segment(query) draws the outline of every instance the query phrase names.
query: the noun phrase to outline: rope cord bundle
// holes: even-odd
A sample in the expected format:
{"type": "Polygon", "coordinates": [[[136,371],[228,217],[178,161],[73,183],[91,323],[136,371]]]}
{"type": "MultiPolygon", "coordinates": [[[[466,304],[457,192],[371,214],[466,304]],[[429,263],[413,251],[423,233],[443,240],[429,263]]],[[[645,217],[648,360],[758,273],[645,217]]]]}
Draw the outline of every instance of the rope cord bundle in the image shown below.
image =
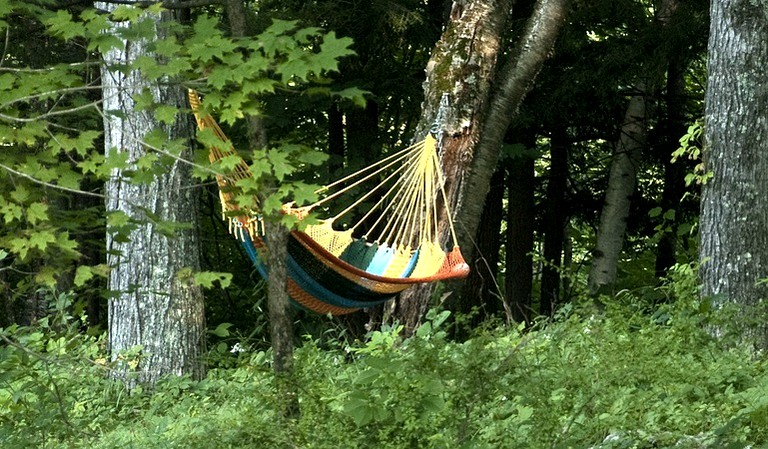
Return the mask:
{"type": "MultiPolygon", "coordinates": [[[[346,207],[331,217],[305,227],[303,231],[292,230],[288,245],[288,291],[294,303],[318,313],[340,315],[376,305],[392,298],[413,284],[466,277],[469,271],[458,246],[443,187],[444,182],[437,150],[437,140],[429,134],[424,140],[319,189],[316,193],[326,195],[313,204],[301,207],[285,204],[282,212],[300,217],[364,185],[376,184],[346,207]],[[447,252],[442,249],[439,242],[438,197],[446,209],[454,248],[447,252]],[[356,222],[342,231],[333,227],[341,218],[370,200],[375,203],[356,222]]],[[[243,210],[235,203],[234,194],[236,182],[251,177],[249,166],[240,158],[229,175],[216,175],[224,220],[230,221],[229,229],[241,242],[247,254],[263,277],[268,277],[268,270],[264,263],[268,246],[265,241],[263,224],[258,211],[243,210]]],[[[213,117],[200,113],[200,99],[196,92],[189,91],[189,100],[200,130],[210,129],[223,145],[210,147],[209,158],[212,163],[238,155],[213,117]]]]}

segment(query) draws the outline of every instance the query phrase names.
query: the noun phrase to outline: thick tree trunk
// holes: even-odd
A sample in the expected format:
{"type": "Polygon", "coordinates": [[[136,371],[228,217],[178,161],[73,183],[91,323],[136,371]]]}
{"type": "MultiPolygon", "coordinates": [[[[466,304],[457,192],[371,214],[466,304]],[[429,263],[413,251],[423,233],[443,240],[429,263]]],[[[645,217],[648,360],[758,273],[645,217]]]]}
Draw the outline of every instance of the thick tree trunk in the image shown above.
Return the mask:
{"type": "Polygon", "coordinates": [[[508,204],[506,237],[505,308],[509,322],[530,322],[532,317],[531,295],[533,280],[533,267],[532,254],[534,247],[534,226],[535,210],[534,197],[535,175],[534,158],[527,155],[523,155],[512,159],[507,163],[508,179],[508,204]]]}
{"type": "Polygon", "coordinates": [[[550,160],[549,177],[546,194],[547,201],[544,226],[544,246],[543,250],[544,264],[541,281],[540,314],[544,316],[551,316],[560,299],[561,270],[565,225],[567,219],[566,204],[566,196],[568,169],[568,151],[570,143],[565,129],[556,129],[551,139],[550,146],[550,160]]]}
{"type": "MultiPolygon", "coordinates": [[[[504,136],[519,105],[530,88],[544,61],[548,58],[565,16],[568,0],[538,0],[524,33],[498,77],[494,77],[504,26],[511,8],[511,2],[504,0],[479,2],[454,2],[450,22],[437,45],[427,69],[423,113],[417,135],[422,136],[434,120],[443,94],[448,94],[451,104],[447,119],[442,122],[441,130],[445,133],[441,142],[448,200],[456,219],[459,244],[468,257],[472,258],[472,239],[476,233],[492,175],[495,170],[504,136]],[[491,89],[491,81],[498,78],[498,84],[494,94],[491,89]]],[[[395,315],[409,330],[418,325],[429,304],[431,286],[420,286],[404,292],[395,315]]],[[[448,238],[447,225],[441,234],[448,238]]]]}
{"type": "Polygon", "coordinates": [[[731,301],[742,306],[746,338],[753,339],[760,348],[768,347],[764,307],[756,311],[753,307],[768,298],[768,284],[760,282],[768,277],[768,152],[765,147],[768,137],[768,79],[765,75],[768,70],[768,8],[762,3],[727,0],[716,0],[711,3],[711,18],[708,55],[708,80],[705,111],[705,160],[712,177],[704,186],[701,207],[700,247],[702,295],[721,301],[731,301]]]}
{"type": "MultiPolygon", "coordinates": [[[[135,224],[126,239],[118,238],[109,231],[107,235],[107,262],[112,269],[109,279],[109,288],[114,293],[109,302],[109,346],[113,358],[118,359],[121,353],[137,346],[142,346],[136,381],[152,385],[164,374],[188,375],[200,379],[204,374],[203,358],[206,332],[201,288],[190,283],[182,273],[199,269],[199,254],[193,226],[170,233],[159,228],[159,221],[193,224],[196,217],[196,191],[189,188],[191,181],[188,165],[175,161],[149,183],[131,183],[129,170],[114,169],[105,186],[107,213],[119,212],[124,214],[135,224]]],[[[148,88],[157,103],[182,107],[186,106],[185,94],[180,88],[164,83],[150,83],[136,71],[124,72],[121,67],[148,53],[146,41],[125,42],[125,48],[111,50],[105,54],[102,75],[105,121],[105,143],[107,158],[116,153],[126,153],[130,164],[147,153],[141,138],[151,131],[162,126],[148,110],[137,111],[132,97],[148,88]]],[[[192,137],[193,124],[190,117],[180,114],[175,123],[166,129],[171,138],[192,137]]],[[[129,365],[125,364],[118,376],[127,378],[129,365]]],[[[116,5],[100,4],[100,8],[111,11],[116,5]]],[[[115,22],[115,28],[123,25],[115,22]]]]}
{"type": "MultiPolygon", "coordinates": [[[[425,94],[421,118],[416,130],[416,139],[422,139],[437,118],[442,97],[447,94],[450,104],[440,122],[442,162],[446,180],[445,190],[452,212],[459,208],[466,170],[473,157],[474,149],[484,122],[484,112],[487,108],[493,75],[496,69],[496,60],[501,48],[501,38],[511,5],[510,0],[490,0],[471,2],[454,2],[450,21],[435,48],[426,69],[425,94]]],[[[408,333],[413,331],[420,323],[430,304],[432,285],[426,284],[413,287],[402,294],[392,314],[393,318],[405,325],[408,333]]],[[[482,210],[486,192],[470,200],[479,202],[477,208],[478,220],[482,210]]],[[[447,218],[443,216],[439,218],[443,226],[443,240],[448,242],[447,218]]],[[[469,237],[462,246],[463,250],[471,251],[472,246],[469,237]]],[[[466,235],[473,237],[475,228],[466,235]]],[[[487,184],[492,174],[488,173],[487,184]]]]}
{"type": "Polygon", "coordinates": [[[615,283],[619,257],[622,249],[631,200],[635,188],[637,167],[642,150],[645,144],[646,130],[646,103],[644,87],[640,86],[630,100],[621,130],[621,135],[614,150],[604,204],[602,209],[588,282],[590,294],[595,295],[611,287],[615,283]]]}

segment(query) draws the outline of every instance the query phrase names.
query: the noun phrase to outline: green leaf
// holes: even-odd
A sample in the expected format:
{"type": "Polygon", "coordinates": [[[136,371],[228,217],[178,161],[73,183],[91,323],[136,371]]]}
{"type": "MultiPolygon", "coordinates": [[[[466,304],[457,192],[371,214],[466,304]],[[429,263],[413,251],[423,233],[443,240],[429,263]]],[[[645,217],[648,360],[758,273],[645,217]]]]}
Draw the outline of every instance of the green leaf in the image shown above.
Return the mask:
{"type": "Polygon", "coordinates": [[[74,280],[74,285],[79,287],[83,285],[94,276],[90,266],[79,266],[76,270],[74,280]]]}
{"type": "Polygon", "coordinates": [[[15,220],[21,220],[23,216],[23,211],[22,207],[15,203],[6,201],[5,199],[0,198],[0,212],[3,216],[4,222],[7,224],[12,222],[15,220]]]}
{"type": "Polygon", "coordinates": [[[233,325],[232,323],[220,323],[214,330],[210,331],[213,335],[217,336],[222,338],[229,337],[231,334],[229,330],[233,325]]]}
{"type": "Polygon", "coordinates": [[[321,66],[323,71],[338,71],[338,60],[343,57],[355,54],[351,47],[353,43],[352,39],[347,37],[341,38],[337,38],[335,32],[332,31],[323,37],[323,42],[320,46],[320,51],[317,55],[317,63],[321,66]]]}
{"type": "Polygon", "coordinates": [[[30,224],[34,225],[40,222],[48,220],[48,205],[40,202],[34,202],[27,207],[26,216],[27,220],[30,224]]]}
{"type": "Polygon", "coordinates": [[[370,92],[360,89],[356,87],[350,87],[337,92],[333,92],[332,95],[340,98],[349,100],[353,102],[356,106],[361,107],[365,107],[367,102],[365,96],[370,94],[370,92]]]}
{"type": "Polygon", "coordinates": [[[36,248],[44,252],[49,245],[56,242],[56,236],[52,231],[48,230],[39,230],[31,233],[29,237],[29,244],[30,248],[36,248]]]}
{"type": "Polygon", "coordinates": [[[15,190],[10,193],[11,198],[18,203],[23,203],[29,199],[30,193],[28,189],[23,185],[18,185],[15,190]]]}
{"type": "Polygon", "coordinates": [[[84,27],[79,23],[75,22],[71,13],[63,9],[59,9],[55,14],[44,21],[48,31],[53,35],[61,38],[67,40],[83,36],[85,32],[84,27]]]}
{"type": "Polygon", "coordinates": [[[286,175],[292,174],[295,170],[295,167],[289,162],[287,152],[278,150],[271,150],[267,152],[267,157],[272,167],[272,172],[279,182],[283,181],[286,175]]]}
{"type": "Polygon", "coordinates": [[[214,283],[218,283],[221,288],[227,288],[231,283],[233,275],[230,273],[206,271],[201,272],[194,273],[193,279],[195,284],[205,288],[214,288],[214,283]]]}

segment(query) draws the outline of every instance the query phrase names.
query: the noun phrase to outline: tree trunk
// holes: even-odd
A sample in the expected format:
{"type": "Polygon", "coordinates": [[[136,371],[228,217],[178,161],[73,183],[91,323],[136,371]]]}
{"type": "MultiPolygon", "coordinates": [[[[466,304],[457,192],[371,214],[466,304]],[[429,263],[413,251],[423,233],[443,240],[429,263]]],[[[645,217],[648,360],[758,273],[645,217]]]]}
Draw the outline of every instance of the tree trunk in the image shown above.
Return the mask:
{"type": "MultiPolygon", "coordinates": [[[[593,251],[593,259],[588,278],[588,288],[591,295],[597,295],[603,292],[609,292],[616,280],[619,257],[622,249],[631,200],[635,188],[637,167],[646,138],[647,105],[645,96],[647,92],[653,92],[661,83],[661,79],[664,74],[663,67],[655,68],[652,65],[647,75],[647,84],[641,83],[636,86],[637,92],[630,100],[621,129],[621,136],[615,149],[610,171],[607,190],[596,239],[596,245],[593,251]]],[[[656,20],[661,27],[667,27],[678,8],[678,0],[662,0],[659,5],[656,20]]],[[[658,42],[659,48],[664,43],[658,42]]]]}
{"type": "MultiPolygon", "coordinates": [[[[471,239],[476,233],[492,175],[495,170],[504,136],[519,105],[530,88],[544,61],[548,58],[565,16],[568,0],[541,0],[537,2],[527,26],[508,62],[499,73],[497,90],[492,94],[491,83],[496,71],[496,60],[500,50],[501,38],[512,4],[505,0],[483,2],[453,3],[450,22],[437,45],[428,66],[423,112],[417,136],[422,136],[434,120],[443,94],[448,94],[451,104],[447,119],[442,124],[441,130],[445,133],[441,142],[448,200],[456,219],[459,244],[470,260],[472,256],[471,239]]],[[[416,328],[429,305],[431,287],[427,285],[410,289],[403,294],[395,315],[409,329],[416,328]]],[[[448,238],[447,225],[440,234],[448,238]]]]}
{"type": "MultiPolygon", "coordinates": [[[[275,217],[265,217],[265,237],[269,245],[267,265],[269,272],[267,283],[268,306],[270,325],[271,346],[273,351],[273,367],[276,377],[278,395],[282,401],[283,408],[282,413],[285,418],[298,418],[300,412],[297,391],[293,378],[293,323],[291,317],[290,297],[287,290],[287,263],[288,259],[287,246],[290,231],[280,222],[281,216],[275,217]]],[[[246,36],[246,13],[242,0],[225,0],[232,36],[241,37],[246,36]]],[[[246,121],[249,147],[255,149],[267,148],[267,133],[263,121],[257,116],[249,116],[246,121]]]]}
{"type": "Polygon", "coordinates": [[[452,310],[466,314],[472,313],[475,308],[476,313],[468,324],[474,326],[501,310],[502,295],[497,282],[499,253],[501,242],[501,223],[504,211],[503,202],[505,187],[503,170],[497,170],[491,181],[491,187],[486,199],[480,226],[475,240],[476,250],[476,258],[470,262],[471,271],[463,286],[461,293],[454,298],[448,298],[447,306],[452,310]],[[451,303],[451,299],[459,299],[458,303],[451,303]]]}
{"type": "MultiPolygon", "coordinates": [[[[442,161],[446,180],[445,191],[452,211],[458,209],[465,179],[465,172],[473,156],[474,149],[484,122],[483,116],[488,104],[492,79],[496,68],[496,60],[501,48],[501,38],[511,5],[509,0],[491,0],[479,2],[454,2],[449,22],[441,38],[436,45],[426,69],[425,92],[422,115],[416,130],[416,139],[423,138],[435,121],[444,94],[448,96],[450,104],[440,124],[442,161]]],[[[420,323],[430,304],[432,284],[414,286],[403,293],[396,303],[391,317],[405,325],[407,333],[413,331],[420,323]]],[[[446,216],[439,217],[443,228],[441,234],[444,242],[449,237],[446,216]]],[[[478,201],[477,210],[479,220],[485,197],[484,191],[482,196],[476,196],[470,201],[478,201]]],[[[462,248],[471,252],[470,238],[462,248]]],[[[477,226],[465,235],[474,237],[477,226]]],[[[492,174],[488,173],[487,184],[492,174]]]]}
{"type": "Polygon", "coordinates": [[[565,129],[557,128],[553,133],[550,144],[550,159],[549,178],[546,191],[547,205],[544,225],[544,246],[543,250],[544,264],[541,281],[540,314],[544,316],[551,316],[560,299],[560,290],[562,258],[565,224],[567,218],[566,203],[566,196],[568,169],[568,152],[570,143],[565,129]]]}
{"type": "Polygon", "coordinates": [[[508,321],[530,323],[532,317],[531,296],[533,276],[533,267],[532,254],[534,247],[534,223],[535,211],[534,197],[535,175],[534,158],[528,155],[523,155],[511,159],[507,164],[508,176],[508,204],[506,238],[505,305],[508,321]]]}
{"type": "Polygon", "coordinates": [[[663,132],[660,148],[660,155],[664,170],[664,184],[660,206],[663,214],[670,210],[676,210],[675,216],[668,228],[664,230],[658,244],[655,265],[656,277],[661,278],[666,276],[669,268],[676,263],[677,230],[681,218],[680,203],[685,191],[685,175],[684,166],[680,163],[671,163],[671,154],[680,146],[679,139],[685,132],[686,127],[683,106],[685,91],[684,67],[678,51],[670,56],[667,72],[666,95],[666,116],[661,125],[663,132]]]}
{"type": "Polygon", "coordinates": [[[275,372],[277,383],[277,391],[283,406],[283,416],[290,418],[296,418],[299,414],[298,394],[293,381],[293,324],[291,316],[291,306],[286,284],[287,275],[287,254],[286,249],[289,236],[289,231],[279,222],[265,221],[265,231],[269,239],[269,254],[267,263],[269,268],[268,295],[268,308],[269,312],[271,344],[273,351],[273,368],[275,372]]]}
{"type": "MultiPolygon", "coordinates": [[[[199,257],[193,222],[196,218],[196,190],[189,188],[191,181],[188,165],[175,161],[149,183],[131,183],[129,172],[136,160],[147,153],[142,139],[147,133],[162,126],[149,111],[137,111],[132,96],[149,89],[157,103],[182,107],[186,105],[185,92],[169,83],[150,83],[137,71],[124,72],[120,66],[148,54],[146,41],[125,41],[125,48],[110,50],[103,57],[102,80],[106,154],[108,158],[119,152],[128,153],[129,170],[114,169],[105,185],[107,213],[123,212],[135,224],[126,239],[118,238],[111,231],[107,233],[107,262],[112,269],[109,279],[109,288],[114,293],[109,302],[109,346],[113,359],[118,359],[121,353],[137,346],[142,347],[136,380],[152,386],[163,374],[190,375],[198,380],[204,376],[203,358],[206,332],[202,292],[199,287],[190,283],[182,273],[199,269],[199,257]],[[192,224],[189,228],[177,230],[170,234],[159,227],[160,221],[192,224]]],[[[191,117],[181,113],[173,125],[165,128],[171,138],[191,137],[193,128],[191,117]]],[[[123,364],[118,376],[129,379],[128,364],[123,364]]],[[[98,4],[100,8],[111,12],[116,5],[98,4]]],[[[122,27],[123,23],[114,23],[113,28],[122,27]]],[[[163,19],[158,15],[153,18],[159,23],[163,19]]]]}
{"type": "Polygon", "coordinates": [[[334,102],[329,106],[328,113],[328,146],[329,158],[327,163],[329,179],[338,174],[342,169],[344,165],[345,146],[344,141],[344,136],[343,113],[340,111],[338,103],[334,102]]]}
{"type": "Polygon", "coordinates": [[[646,103],[644,87],[640,86],[630,100],[621,130],[621,135],[614,149],[607,188],[596,239],[596,244],[593,254],[593,259],[589,274],[588,287],[591,295],[595,295],[612,287],[616,280],[618,262],[623,243],[632,196],[635,188],[637,167],[646,136],[645,122],[646,118],[646,103]]]}
{"type": "Polygon", "coordinates": [[[768,284],[762,281],[768,277],[768,152],[764,149],[768,137],[768,80],[765,75],[768,69],[768,11],[763,3],[728,0],[716,0],[711,3],[711,17],[708,56],[708,81],[705,106],[705,159],[707,169],[713,176],[704,186],[701,207],[700,248],[702,296],[715,298],[716,302],[731,301],[742,307],[745,339],[753,340],[760,349],[768,347],[764,308],[755,311],[755,306],[768,297],[768,284]]]}

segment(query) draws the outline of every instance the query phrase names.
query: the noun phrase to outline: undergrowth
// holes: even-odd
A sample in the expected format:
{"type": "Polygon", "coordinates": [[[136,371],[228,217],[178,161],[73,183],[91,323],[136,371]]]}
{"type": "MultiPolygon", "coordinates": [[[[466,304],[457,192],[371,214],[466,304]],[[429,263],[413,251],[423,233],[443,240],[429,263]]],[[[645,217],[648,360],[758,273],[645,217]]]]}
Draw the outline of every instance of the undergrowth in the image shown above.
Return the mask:
{"type": "Polygon", "coordinates": [[[296,350],[296,370],[293,381],[301,402],[301,417],[293,420],[280,416],[281,404],[269,366],[269,352],[239,353],[239,363],[212,369],[206,379],[197,383],[185,378],[167,378],[151,392],[140,388],[130,391],[108,377],[103,337],[83,334],[78,321],[66,315],[64,307],[34,327],[11,327],[0,331],[0,447],[25,448],[336,448],[352,447],[403,448],[729,448],[760,447],[768,442],[768,377],[765,363],[749,348],[729,340],[727,332],[714,339],[710,328],[725,329],[733,316],[725,309],[715,310],[699,301],[683,277],[664,288],[671,301],[658,306],[643,304],[630,292],[611,299],[602,313],[576,305],[564,309],[555,320],[528,328],[481,329],[466,341],[451,341],[441,327],[448,314],[435,312],[414,337],[402,339],[399,326],[372,333],[366,343],[338,343],[334,348],[309,338],[296,350]]]}

